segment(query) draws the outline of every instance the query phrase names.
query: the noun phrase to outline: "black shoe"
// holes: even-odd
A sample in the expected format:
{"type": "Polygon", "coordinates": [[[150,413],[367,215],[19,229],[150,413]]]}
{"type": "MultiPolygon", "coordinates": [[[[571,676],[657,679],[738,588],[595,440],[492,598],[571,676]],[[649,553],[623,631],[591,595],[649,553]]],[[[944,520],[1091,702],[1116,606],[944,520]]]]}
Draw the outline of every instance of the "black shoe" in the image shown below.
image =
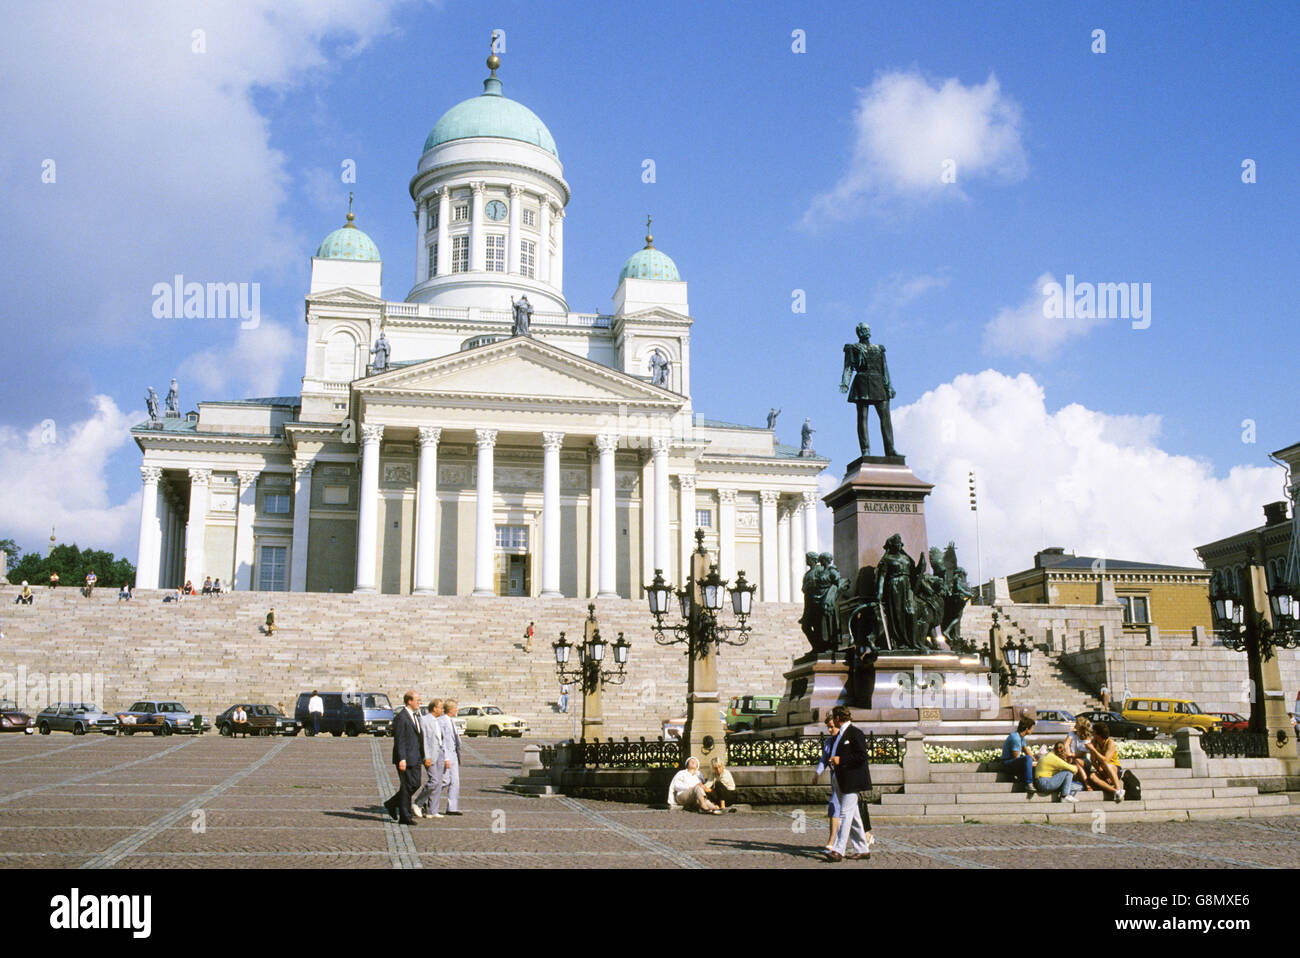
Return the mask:
{"type": "Polygon", "coordinates": [[[461,816],[463,813],[459,811],[448,810],[445,814],[451,816],[461,816]]]}

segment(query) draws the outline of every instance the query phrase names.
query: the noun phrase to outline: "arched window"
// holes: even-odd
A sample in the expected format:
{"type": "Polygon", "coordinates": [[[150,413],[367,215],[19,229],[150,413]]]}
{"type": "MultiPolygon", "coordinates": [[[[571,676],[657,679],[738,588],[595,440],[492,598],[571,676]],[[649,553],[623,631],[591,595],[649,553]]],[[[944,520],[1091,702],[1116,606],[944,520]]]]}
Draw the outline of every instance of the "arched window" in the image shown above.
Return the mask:
{"type": "Polygon", "coordinates": [[[355,378],[356,372],[357,341],[349,331],[340,329],[333,332],[327,340],[325,351],[325,365],[323,377],[326,381],[337,382],[350,382],[355,378]]]}

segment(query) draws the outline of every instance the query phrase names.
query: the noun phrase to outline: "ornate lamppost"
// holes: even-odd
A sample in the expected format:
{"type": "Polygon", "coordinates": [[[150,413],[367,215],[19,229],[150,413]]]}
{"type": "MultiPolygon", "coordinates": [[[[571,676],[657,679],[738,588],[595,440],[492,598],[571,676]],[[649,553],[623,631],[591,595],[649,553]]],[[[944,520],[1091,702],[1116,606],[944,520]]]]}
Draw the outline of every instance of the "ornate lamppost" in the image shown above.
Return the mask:
{"type": "Polygon", "coordinates": [[[663,577],[661,569],[656,569],[654,581],[646,587],[649,609],[655,620],[654,633],[656,643],[661,645],[686,644],[689,667],[686,724],[682,737],[689,754],[696,755],[704,766],[715,756],[726,760],[725,733],[721,716],[717,677],[717,653],[722,645],[744,646],[748,641],[751,629],[748,623],[755,587],[739,572],[734,586],[729,589],[704,547],[704,531],[696,529],[697,546],[691,557],[690,576],[682,589],[676,591],[663,577]],[[718,619],[729,591],[737,625],[724,625],[718,619]],[[675,597],[681,621],[665,623],[675,597]]]}
{"type": "Polygon", "coordinates": [[[592,602],[588,607],[589,615],[584,624],[584,638],[582,644],[577,646],[566,639],[563,630],[553,645],[557,677],[561,685],[576,683],[581,690],[583,698],[582,738],[595,740],[603,727],[602,689],[605,684],[620,685],[626,678],[625,669],[631,648],[621,632],[612,646],[602,638],[595,615],[595,606],[592,602]],[[615,668],[605,669],[607,647],[612,649],[615,668]],[[576,663],[570,666],[571,654],[576,647],[578,652],[576,663]]]}
{"type": "Polygon", "coordinates": [[[1250,732],[1268,736],[1269,757],[1296,757],[1294,738],[1287,713],[1279,662],[1275,654],[1278,649],[1300,647],[1300,596],[1290,583],[1280,582],[1269,590],[1264,567],[1255,563],[1253,555],[1247,555],[1249,596],[1240,595],[1234,583],[1228,583],[1226,575],[1220,574],[1210,596],[1216,635],[1228,649],[1246,652],[1251,687],[1250,732]]]}
{"type": "Polygon", "coordinates": [[[980,663],[999,684],[1001,698],[1006,698],[1011,687],[1029,687],[1032,661],[1032,647],[1025,639],[1015,642],[1009,638],[1003,643],[998,611],[994,611],[989,641],[979,650],[980,663]]]}

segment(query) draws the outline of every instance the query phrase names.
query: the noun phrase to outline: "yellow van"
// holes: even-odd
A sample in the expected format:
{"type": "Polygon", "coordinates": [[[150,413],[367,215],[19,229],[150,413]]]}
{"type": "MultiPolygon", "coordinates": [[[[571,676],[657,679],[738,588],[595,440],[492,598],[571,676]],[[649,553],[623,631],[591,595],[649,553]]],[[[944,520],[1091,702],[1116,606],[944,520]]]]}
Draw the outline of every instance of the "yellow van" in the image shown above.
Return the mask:
{"type": "Polygon", "coordinates": [[[1222,723],[1218,717],[1204,712],[1196,703],[1189,700],[1158,698],[1131,698],[1126,700],[1120,713],[1124,719],[1153,727],[1160,732],[1171,734],[1182,727],[1196,727],[1205,733],[1222,723]]]}

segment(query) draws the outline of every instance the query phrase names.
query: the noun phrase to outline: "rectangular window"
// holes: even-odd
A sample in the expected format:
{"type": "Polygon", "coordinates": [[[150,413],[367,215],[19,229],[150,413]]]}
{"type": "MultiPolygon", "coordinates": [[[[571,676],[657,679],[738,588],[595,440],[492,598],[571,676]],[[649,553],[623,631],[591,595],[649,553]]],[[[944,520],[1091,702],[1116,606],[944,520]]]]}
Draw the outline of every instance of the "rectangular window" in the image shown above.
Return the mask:
{"type": "Polygon", "coordinates": [[[469,204],[462,204],[454,207],[453,218],[453,222],[464,222],[469,220],[469,204]]]}
{"type": "Polygon", "coordinates": [[[505,272],[506,266],[506,238],[504,234],[489,234],[485,236],[486,246],[486,271],[505,272]]]}
{"type": "Polygon", "coordinates": [[[495,527],[496,548],[504,550],[515,550],[526,551],[528,547],[528,531],[527,526],[517,525],[503,525],[495,527]]]}
{"type": "Polygon", "coordinates": [[[1120,596],[1119,598],[1124,607],[1124,618],[1125,624],[1140,625],[1150,624],[1148,598],[1144,596],[1120,596]]]}
{"type": "Polygon", "coordinates": [[[264,512],[267,514],[290,514],[290,496],[287,494],[266,494],[264,497],[264,512]]]}
{"type": "Polygon", "coordinates": [[[430,203],[428,208],[427,223],[427,229],[431,231],[437,229],[439,221],[439,207],[437,203],[430,203]]]}
{"type": "Polygon", "coordinates": [[[695,514],[696,518],[696,528],[708,529],[712,528],[712,511],[709,509],[697,509],[695,514]]]}
{"type": "Polygon", "coordinates": [[[288,591],[287,565],[288,546],[262,546],[258,572],[258,588],[262,591],[288,591]]]}
{"type": "Polygon", "coordinates": [[[452,251],[452,272],[467,272],[469,267],[469,236],[457,236],[452,239],[453,246],[452,251]]]}
{"type": "Polygon", "coordinates": [[[537,214],[535,210],[525,208],[522,211],[522,222],[524,226],[535,228],[537,224],[537,214]]]}
{"type": "Polygon", "coordinates": [[[437,275],[437,260],[438,244],[435,242],[428,247],[428,277],[432,278],[437,275]]]}
{"type": "Polygon", "coordinates": [[[525,276],[531,278],[535,278],[536,244],[534,241],[526,240],[521,240],[520,273],[525,276]]]}

